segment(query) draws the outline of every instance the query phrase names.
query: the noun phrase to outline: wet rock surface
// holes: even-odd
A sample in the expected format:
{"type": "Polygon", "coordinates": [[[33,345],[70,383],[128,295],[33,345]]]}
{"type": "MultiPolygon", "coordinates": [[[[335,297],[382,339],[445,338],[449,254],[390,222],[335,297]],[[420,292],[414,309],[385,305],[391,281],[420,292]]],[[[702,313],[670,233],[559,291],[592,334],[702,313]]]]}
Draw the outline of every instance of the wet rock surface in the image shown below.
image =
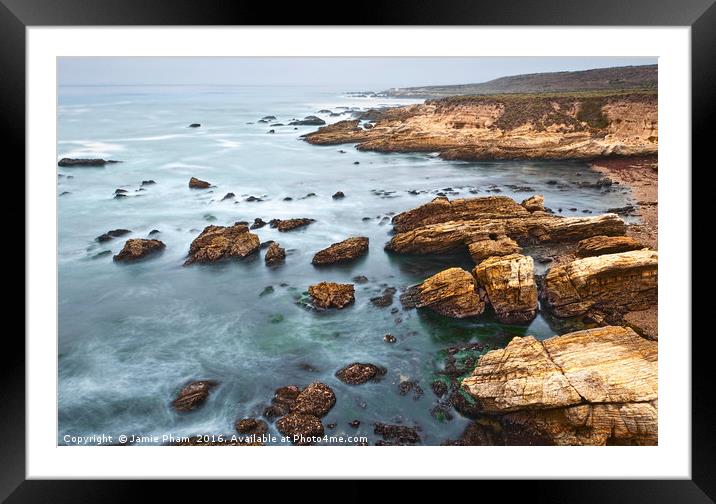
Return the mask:
{"type": "Polygon", "coordinates": [[[396,425],[381,423],[374,423],[374,433],[381,436],[386,442],[378,444],[409,445],[420,443],[421,439],[419,434],[417,428],[400,425],[396,425]]]}
{"type": "Polygon", "coordinates": [[[325,416],[336,403],[336,397],[332,389],[323,383],[315,382],[309,385],[298,394],[292,406],[291,411],[293,413],[312,415],[319,418],[325,416]]]}
{"type": "Polygon", "coordinates": [[[385,288],[380,296],[370,298],[370,302],[375,306],[380,308],[384,308],[388,307],[392,305],[394,300],[394,296],[397,292],[397,288],[392,287],[385,288]]]}
{"type": "Polygon", "coordinates": [[[117,262],[129,262],[141,260],[148,257],[156,254],[162,251],[166,248],[165,244],[159,240],[151,239],[128,239],[125,243],[121,251],[113,257],[113,260],[117,262]]]}
{"type": "Polygon", "coordinates": [[[312,299],[315,307],[323,309],[334,308],[341,309],[354,302],[354,286],[351,284],[341,284],[330,282],[322,282],[318,284],[309,286],[308,292],[312,299]]]}
{"type": "Polygon", "coordinates": [[[251,233],[245,224],[236,224],[232,226],[218,226],[212,225],[205,227],[199,236],[191,243],[187,260],[183,264],[188,265],[195,263],[209,263],[229,259],[242,259],[258,251],[260,247],[260,241],[257,235],[251,233]]]}
{"type": "Polygon", "coordinates": [[[268,426],[266,422],[262,420],[258,419],[250,418],[247,418],[239,420],[235,423],[235,428],[238,433],[246,435],[253,435],[260,436],[268,432],[268,426]]]}
{"type": "Polygon", "coordinates": [[[275,266],[285,262],[286,254],[285,249],[279,246],[279,244],[274,242],[269,245],[267,249],[264,257],[266,265],[271,266],[275,266]]]}
{"type": "Polygon", "coordinates": [[[366,237],[352,237],[340,242],[335,243],[324,249],[316,253],[313,258],[312,264],[317,265],[327,265],[337,263],[348,262],[356,259],[364,255],[368,252],[369,244],[369,239],[366,237]]]}
{"type": "Polygon", "coordinates": [[[336,377],[345,384],[354,385],[362,384],[381,377],[386,373],[385,368],[369,363],[360,363],[356,362],[348,365],[336,372],[336,377]]]}
{"type": "Polygon", "coordinates": [[[95,240],[100,243],[112,240],[112,238],[124,236],[125,235],[131,233],[131,230],[125,229],[114,229],[116,230],[111,230],[98,236],[95,240]]]}
{"type": "Polygon", "coordinates": [[[316,221],[314,219],[306,218],[295,218],[293,219],[272,219],[269,223],[270,227],[278,229],[278,231],[283,232],[290,231],[298,228],[305,227],[316,221]]]}
{"type": "Polygon", "coordinates": [[[216,386],[217,386],[217,382],[212,380],[203,380],[189,383],[181,389],[177,397],[171,402],[174,409],[181,412],[187,412],[193,410],[203,403],[208,397],[210,390],[216,386]]]}

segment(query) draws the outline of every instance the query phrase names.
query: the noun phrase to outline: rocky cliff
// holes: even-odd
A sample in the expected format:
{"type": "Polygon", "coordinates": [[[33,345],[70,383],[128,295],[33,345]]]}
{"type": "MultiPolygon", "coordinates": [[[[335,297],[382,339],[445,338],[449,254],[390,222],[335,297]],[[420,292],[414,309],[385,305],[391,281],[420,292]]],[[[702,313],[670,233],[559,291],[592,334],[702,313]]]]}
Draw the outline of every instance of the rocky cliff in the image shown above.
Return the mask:
{"type": "Polygon", "coordinates": [[[483,159],[589,159],[611,156],[656,155],[658,150],[657,94],[650,92],[629,93],[609,92],[591,92],[566,94],[516,94],[450,97],[409,106],[369,111],[358,118],[327,125],[303,137],[310,143],[320,145],[356,143],[358,149],[385,152],[438,152],[444,159],[478,160],[483,159]]]}

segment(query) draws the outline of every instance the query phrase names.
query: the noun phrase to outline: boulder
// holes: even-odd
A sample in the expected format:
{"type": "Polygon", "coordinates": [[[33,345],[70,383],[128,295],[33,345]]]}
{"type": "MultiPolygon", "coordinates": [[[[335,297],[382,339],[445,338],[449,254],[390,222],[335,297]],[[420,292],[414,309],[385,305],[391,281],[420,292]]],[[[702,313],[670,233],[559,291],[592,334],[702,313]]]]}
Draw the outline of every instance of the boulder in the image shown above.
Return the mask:
{"type": "Polygon", "coordinates": [[[210,183],[199,179],[192,176],[189,182],[189,187],[195,189],[205,189],[210,187],[211,185],[210,183]]]}
{"type": "Polygon", "coordinates": [[[316,221],[314,219],[306,218],[295,218],[293,219],[272,219],[269,223],[270,227],[278,229],[278,231],[283,232],[289,231],[297,228],[304,227],[316,221]]]}
{"type": "Polygon", "coordinates": [[[628,236],[596,236],[579,241],[577,247],[576,254],[581,257],[587,257],[603,255],[642,249],[644,246],[637,240],[628,236]]]}
{"type": "Polygon", "coordinates": [[[352,261],[362,256],[368,252],[369,244],[369,239],[366,237],[352,237],[337,243],[334,243],[328,247],[316,253],[312,260],[312,264],[317,265],[327,265],[336,263],[352,261]]]}
{"type": "Polygon", "coordinates": [[[312,415],[297,413],[291,413],[279,419],[276,423],[276,427],[283,435],[288,437],[293,444],[304,445],[311,444],[312,440],[311,438],[324,436],[324,428],[320,420],[316,417],[312,415]]]}
{"type": "Polygon", "coordinates": [[[542,296],[547,306],[559,317],[571,317],[587,314],[595,311],[608,314],[613,312],[624,313],[628,311],[643,310],[658,304],[658,252],[649,250],[632,251],[579,259],[561,266],[551,267],[545,278],[542,296]]]}
{"type": "Polygon", "coordinates": [[[484,412],[500,415],[507,444],[655,444],[657,437],[657,343],[640,337],[632,329],[616,326],[608,326],[561,335],[540,342],[531,336],[514,338],[504,349],[490,351],[481,357],[472,375],[462,381],[462,388],[473,397],[484,412]]]}
{"type": "Polygon", "coordinates": [[[166,247],[164,243],[159,240],[151,239],[128,239],[119,253],[113,257],[113,260],[119,262],[126,262],[139,260],[162,251],[166,247]]]}
{"type": "Polygon", "coordinates": [[[176,411],[187,412],[193,410],[205,401],[209,395],[209,391],[217,385],[217,382],[211,380],[193,381],[181,389],[176,399],[173,400],[172,405],[176,411]]]}
{"type": "Polygon", "coordinates": [[[244,258],[258,251],[260,246],[260,241],[258,236],[250,232],[247,226],[242,224],[236,224],[232,226],[222,226],[208,225],[190,245],[189,256],[184,264],[188,265],[197,262],[203,263],[220,261],[226,259],[239,259],[244,258]]]}
{"type": "Polygon", "coordinates": [[[253,435],[260,436],[268,432],[268,426],[266,422],[262,420],[258,419],[250,418],[244,418],[246,419],[237,420],[235,424],[235,429],[239,434],[248,435],[253,435]]]}
{"type": "Polygon", "coordinates": [[[514,240],[505,235],[488,235],[488,239],[479,240],[468,243],[468,250],[475,264],[479,264],[483,260],[493,256],[503,256],[520,253],[522,249],[514,240]]]}
{"type": "Polygon", "coordinates": [[[374,433],[381,436],[392,444],[402,445],[409,444],[415,444],[420,442],[420,437],[416,428],[414,428],[402,425],[394,425],[382,423],[374,423],[374,433]]]}
{"type": "Polygon", "coordinates": [[[328,386],[319,382],[314,382],[309,385],[300,392],[292,405],[291,412],[294,413],[312,415],[319,418],[325,416],[336,403],[336,397],[332,389],[328,386]]]}
{"type": "Polygon", "coordinates": [[[353,284],[341,284],[330,282],[322,282],[318,284],[309,286],[308,291],[313,300],[314,307],[323,309],[334,308],[341,309],[349,304],[354,302],[354,288],[353,284]]]}
{"type": "Polygon", "coordinates": [[[544,202],[544,195],[535,195],[522,201],[521,205],[530,212],[539,211],[545,211],[544,202]]]}
{"type": "Polygon", "coordinates": [[[442,315],[455,318],[461,318],[481,315],[485,308],[485,303],[478,292],[477,285],[473,276],[468,272],[460,268],[449,268],[434,275],[418,285],[410,288],[401,296],[401,302],[408,308],[414,307],[419,308],[426,307],[442,315]]]}
{"type": "Polygon", "coordinates": [[[107,164],[119,163],[122,161],[112,160],[108,160],[96,158],[63,158],[58,162],[58,166],[63,167],[101,167],[107,164]]]}
{"type": "Polygon", "coordinates": [[[515,254],[491,257],[483,261],[472,271],[478,285],[485,289],[488,301],[493,308],[499,321],[508,324],[524,324],[534,319],[537,313],[538,305],[538,295],[534,272],[534,263],[532,257],[515,254]]]}
{"type": "Polygon", "coordinates": [[[355,385],[362,384],[370,380],[373,380],[382,376],[386,373],[385,368],[368,363],[360,363],[356,362],[348,365],[340,369],[335,375],[341,382],[351,385],[355,385]]]}
{"type": "Polygon", "coordinates": [[[271,266],[277,265],[282,263],[285,261],[286,255],[285,249],[279,246],[279,244],[274,242],[269,245],[267,249],[264,257],[266,265],[271,266]]]}

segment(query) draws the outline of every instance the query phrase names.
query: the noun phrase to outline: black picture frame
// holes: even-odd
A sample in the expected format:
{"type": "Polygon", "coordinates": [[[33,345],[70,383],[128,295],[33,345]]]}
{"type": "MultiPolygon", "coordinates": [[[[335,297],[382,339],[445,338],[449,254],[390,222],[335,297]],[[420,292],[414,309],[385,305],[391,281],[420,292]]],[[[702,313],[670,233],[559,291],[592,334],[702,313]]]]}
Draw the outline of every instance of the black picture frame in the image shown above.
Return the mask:
{"type": "MultiPolygon", "coordinates": [[[[714,163],[706,157],[712,142],[710,135],[716,92],[716,7],[713,0],[595,0],[587,1],[561,0],[484,2],[466,0],[365,2],[343,11],[338,4],[325,2],[293,3],[171,0],[0,0],[0,100],[4,155],[12,155],[17,167],[25,162],[25,29],[32,26],[229,25],[461,25],[691,26],[692,130],[693,165],[703,160],[705,170],[714,163]]],[[[716,446],[712,362],[707,347],[710,334],[698,334],[693,337],[690,326],[680,336],[686,345],[691,338],[692,356],[692,480],[549,481],[497,482],[481,482],[472,488],[488,499],[492,489],[515,497],[515,492],[525,492],[525,498],[562,502],[710,502],[716,499],[716,446]]],[[[18,331],[5,331],[2,366],[2,384],[0,388],[0,452],[0,498],[9,502],[107,502],[134,499],[138,494],[135,482],[111,481],[25,481],[25,345],[18,331]]],[[[341,500],[370,499],[370,494],[357,482],[341,486],[341,500]]],[[[185,485],[175,483],[171,487],[187,496],[185,485]]],[[[275,486],[271,491],[272,500],[279,498],[275,486]]],[[[685,175],[691,167],[683,167],[685,175]]]]}

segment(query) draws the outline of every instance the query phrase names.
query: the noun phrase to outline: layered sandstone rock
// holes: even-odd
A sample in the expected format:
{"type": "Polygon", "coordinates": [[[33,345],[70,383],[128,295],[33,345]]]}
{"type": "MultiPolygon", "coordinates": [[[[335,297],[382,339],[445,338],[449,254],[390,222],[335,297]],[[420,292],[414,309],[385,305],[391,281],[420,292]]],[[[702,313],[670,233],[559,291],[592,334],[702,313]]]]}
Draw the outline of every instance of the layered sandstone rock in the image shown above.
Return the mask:
{"type": "Polygon", "coordinates": [[[136,261],[157,253],[165,249],[166,245],[159,240],[151,239],[128,239],[125,243],[121,251],[113,257],[113,260],[119,262],[129,262],[136,261]]]}
{"type": "Polygon", "coordinates": [[[565,265],[551,268],[545,277],[542,295],[545,302],[558,317],[569,317],[587,314],[593,311],[605,313],[615,312],[624,313],[630,311],[647,309],[658,304],[658,252],[649,250],[637,250],[615,254],[610,254],[576,260],[565,265]]]}
{"type": "Polygon", "coordinates": [[[580,241],[577,245],[576,254],[581,257],[589,257],[641,249],[645,247],[639,241],[629,236],[595,236],[580,241]]]}
{"type": "Polygon", "coordinates": [[[545,211],[544,204],[544,195],[535,195],[522,201],[521,205],[527,210],[531,212],[538,211],[545,211]]]}
{"type": "Polygon", "coordinates": [[[354,302],[354,286],[351,284],[341,284],[330,282],[322,282],[318,284],[309,286],[308,291],[313,300],[313,305],[321,309],[336,308],[341,309],[349,304],[354,302]]]}
{"type": "Polygon", "coordinates": [[[260,241],[258,236],[250,232],[248,227],[243,224],[236,224],[228,227],[211,225],[206,227],[196,239],[190,244],[189,256],[184,264],[188,265],[198,262],[202,263],[219,261],[232,258],[239,259],[244,258],[258,251],[260,247],[260,241]]]}
{"type": "Polygon", "coordinates": [[[532,258],[518,254],[499,257],[491,257],[483,261],[474,269],[473,273],[477,282],[485,291],[489,302],[493,308],[497,317],[501,322],[511,324],[524,324],[535,318],[538,307],[538,296],[534,273],[534,263],[532,258]]]}
{"type": "Polygon", "coordinates": [[[401,296],[401,301],[405,307],[427,307],[439,314],[450,317],[461,318],[481,315],[485,308],[485,303],[479,294],[476,282],[470,273],[460,268],[449,268],[434,275],[418,285],[410,288],[401,296]]]}
{"type": "Polygon", "coordinates": [[[369,244],[369,239],[366,237],[352,237],[337,243],[335,243],[315,254],[311,264],[318,265],[325,265],[355,260],[368,252],[369,244]]]}
{"type": "Polygon", "coordinates": [[[494,238],[489,237],[486,239],[478,240],[468,243],[468,250],[474,262],[478,264],[489,257],[498,256],[503,256],[520,253],[522,249],[517,242],[505,235],[498,236],[494,234],[494,238]]]}
{"type": "Polygon", "coordinates": [[[481,357],[472,375],[462,381],[462,386],[476,401],[484,412],[501,415],[506,444],[655,444],[657,439],[657,343],[640,337],[630,328],[608,326],[561,335],[540,342],[532,337],[515,338],[503,349],[491,351],[481,357]]]}
{"type": "Polygon", "coordinates": [[[657,97],[655,93],[605,93],[601,95],[586,95],[572,94],[464,96],[427,101],[423,104],[413,105],[380,111],[373,118],[375,127],[368,129],[361,128],[358,120],[341,121],[304,136],[305,141],[318,145],[357,143],[357,149],[385,152],[439,152],[444,159],[590,159],[607,156],[628,156],[657,154],[658,148],[658,126],[657,97]]]}

